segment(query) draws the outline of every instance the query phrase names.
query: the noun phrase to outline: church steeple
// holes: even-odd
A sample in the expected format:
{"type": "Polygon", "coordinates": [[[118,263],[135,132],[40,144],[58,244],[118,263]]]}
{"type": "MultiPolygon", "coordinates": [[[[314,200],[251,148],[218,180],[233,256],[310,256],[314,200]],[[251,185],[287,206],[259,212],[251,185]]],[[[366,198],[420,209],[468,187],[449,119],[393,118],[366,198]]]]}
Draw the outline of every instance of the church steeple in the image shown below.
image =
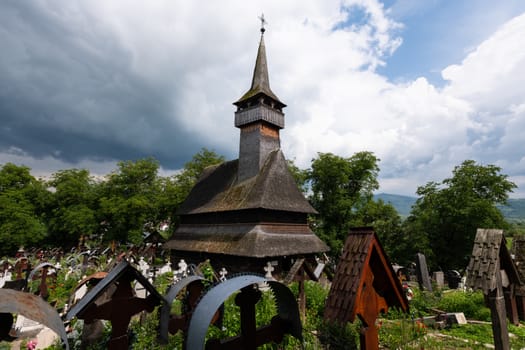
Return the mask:
{"type": "Polygon", "coordinates": [[[287,106],[273,93],[270,87],[268,69],[264,39],[264,17],[262,16],[261,36],[250,89],[234,104],[238,107],[235,113],[235,126],[240,128],[239,167],[238,181],[243,181],[257,175],[264,164],[268,155],[273,151],[280,148],[279,130],[284,128],[284,114],[281,109],[287,106]]]}
{"type": "Polygon", "coordinates": [[[177,210],[180,222],[170,241],[164,245],[164,249],[172,249],[172,262],[182,258],[196,264],[207,258],[216,270],[224,267],[233,272],[261,271],[268,261],[277,262],[275,273],[283,276],[288,274],[289,267],[300,258],[315,262],[313,255],[330,250],[312,231],[308,224],[308,215],[316,213],[297,186],[280,146],[280,129],[284,128],[284,115],[281,109],[285,106],[270,89],[264,39],[264,21],[262,17],[261,36],[250,89],[236,103],[235,124],[240,130],[239,158],[206,169],[203,175],[177,210]]]}
{"type": "Polygon", "coordinates": [[[238,106],[242,106],[252,98],[258,95],[264,95],[273,100],[275,106],[280,110],[287,105],[280,101],[270,88],[268,69],[265,46],[264,37],[265,28],[264,25],[261,29],[261,36],[257,56],[253,74],[251,86],[249,90],[236,102],[234,104],[238,106]]]}

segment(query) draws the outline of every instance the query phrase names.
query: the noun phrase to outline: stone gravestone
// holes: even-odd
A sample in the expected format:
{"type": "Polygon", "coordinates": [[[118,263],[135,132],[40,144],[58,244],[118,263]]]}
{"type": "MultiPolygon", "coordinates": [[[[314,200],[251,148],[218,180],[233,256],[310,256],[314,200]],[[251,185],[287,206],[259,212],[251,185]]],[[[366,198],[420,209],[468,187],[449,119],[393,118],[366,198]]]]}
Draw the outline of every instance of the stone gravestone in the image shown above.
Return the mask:
{"type": "Polygon", "coordinates": [[[442,271],[435,271],[433,274],[433,278],[435,281],[438,288],[443,288],[444,286],[444,272],[442,271]]]}
{"type": "Polygon", "coordinates": [[[416,256],[416,273],[418,281],[418,283],[421,289],[424,289],[428,291],[432,291],[432,287],[428,270],[425,256],[421,253],[417,253],[416,256]]]}

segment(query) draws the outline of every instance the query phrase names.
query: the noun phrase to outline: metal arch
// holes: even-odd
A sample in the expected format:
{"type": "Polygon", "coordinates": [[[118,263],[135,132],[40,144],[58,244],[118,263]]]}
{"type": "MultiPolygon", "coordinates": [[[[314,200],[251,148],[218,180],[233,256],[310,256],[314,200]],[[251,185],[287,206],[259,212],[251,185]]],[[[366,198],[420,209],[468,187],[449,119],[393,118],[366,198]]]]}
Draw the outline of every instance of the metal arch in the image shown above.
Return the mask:
{"type": "Polygon", "coordinates": [[[299,308],[295,297],[291,290],[283,283],[271,280],[267,281],[274,294],[277,305],[278,315],[284,320],[288,321],[291,325],[290,334],[302,342],[302,326],[300,316],[299,308]]]}
{"type": "Polygon", "coordinates": [[[227,280],[217,285],[208,292],[204,296],[197,305],[191,318],[188,329],[187,340],[187,350],[197,350],[204,349],[207,330],[216,311],[227,298],[236,291],[250,285],[263,282],[265,278],[259,276],[249,275],[242,275],[227,280]]]}
{"type": "Polygon", "coordinates": [[[30,273],[28,279],[30,281],[32,281],[34,276],[38,270],[39,270],[45,267],[51,267],[55,269],[57,269],[57,267],[51,263],[45,262],[36,266],[30,273]]]}
{"type": "Polygon", "coordinates": [[[162,341],[167,342],[168,340],[168,332],[169,320],[172,302],[183,289],[190,284],[195,281],[204,280],[204,278],[200,276],[192,275],[194,276],[189,276],[180,280],[176,284],[172,285],[164,297],[167,302],[162,305],[160,312],[160,332],[159,336],[162,341]]]}
{"type": "Polygon", "coordinates": [[[291,334],[298,339],[302,341],[302,327],[297,303],[293,294],[286,285],[260,276],[252,275],[241,275],[227,280],[217,285],[206,293],[196,307],[190,321],[187,336],[187,344],[186,349],[191,350],[199,350],[204,349],[207,330],[216,311],[224,302],[225,300],[235,292],[247,286],[264,282],[268,282],[276,298],[279,316],[291,323],[291,334]]]}
{"type": "Polygon", "coordinates": [[[66,332],[63,323],[56,310],[52,307],[40,297],[32,294],[8,289],[0,289],[0,312],[20,314],[30,319],[43,324],[53,330],[61,339],[67,350],[69,349],[66,332]]]}

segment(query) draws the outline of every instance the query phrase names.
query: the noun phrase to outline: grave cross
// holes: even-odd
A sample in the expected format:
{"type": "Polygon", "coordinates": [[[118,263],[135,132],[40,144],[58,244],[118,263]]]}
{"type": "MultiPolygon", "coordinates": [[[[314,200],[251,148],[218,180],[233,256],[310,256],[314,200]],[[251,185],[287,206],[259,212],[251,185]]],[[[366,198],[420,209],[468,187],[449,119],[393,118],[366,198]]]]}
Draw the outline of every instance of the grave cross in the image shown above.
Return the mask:
{"type": "Polygon", "coordinates": [[[264,271],[266,272],[265,277],[265,278],[270,279],[274,279],[272,275],[272,273],[275,269],[270,261],[268,261],[266,267],[264,267],[264,271]]]}
{"type": "Polygon", "coordinates": [[[261,23],[261,33],[264,33],[265,32],[265,28],[264,27],[266,23],[267,25],[267,21],[266,21],[263,13],[262,12],[261,16],[257,17],[260,19],[261,23]]]}
{"type": "Polygon", "coordinates": [[[228,272],[223,266],[219,272],[220,277],[220,281],[224,281],[228,278],[225,276],[229,273],[228,272]]]}
{"type": "Polygon", "coordinates": [[[223,340],[217,339],[210,339],[206,344],[206,350],[220,350],[235,349],[254,350],[261,345],[272,342],[277,343],[281,343],[285,333],[288,329],[288,325],[283,319],[278,316],[273,317],[270,324],[256,329],[256,311],[255,306],[261,298],[262,294],[260,290],[253,286],[242,288],[235,298],[235,304],[240,307],[240,312],[241,334],[237,336],[223,340]]]}
{"type": "Polygon", "coordinates": [[[356,313],[363,324],[361,331],[361,349],[379,349],[378,332],[375,322],[381,312],[385,312],[389,309],[385,298],[379,295],[373,286],[374,275],[371,272],[365,273],[365,278],[362,285],[362,291],[357,304],[356,313]]]}
{"type": "Polygon", "coordinates": [[[144,310],[151,312],[159,303],[155,296],[151,294],[145,299],[139,298],[134,296],[133,290],[131,285],[132,279],[126,278],[121,278],[116,284],[116,289],[109,301],[99,305],[92,303],[88,306],[82,316],[86,323],[91,323],[96,319],[103,319],[111,321],[112,329],[111,337],[108,343],[108,349],[118,350],[123,349],[128,349],[128,339],[127,330],[132,316],[144,310]]]}

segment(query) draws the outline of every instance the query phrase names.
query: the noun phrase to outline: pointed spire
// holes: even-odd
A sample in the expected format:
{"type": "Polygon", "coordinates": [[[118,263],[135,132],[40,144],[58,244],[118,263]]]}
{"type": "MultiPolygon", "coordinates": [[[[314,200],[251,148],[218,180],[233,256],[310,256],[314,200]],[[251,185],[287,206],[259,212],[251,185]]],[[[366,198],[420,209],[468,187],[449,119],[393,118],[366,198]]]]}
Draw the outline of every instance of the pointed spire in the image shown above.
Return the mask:
{"type": "Polygon", "coordinates": [[[277,96],[272,91],[270,87],[268,69],[264,39],[265,27],[266,22],[263,15],[260,17],[261,21],[261,35],[252,81],[250,89],[236,102],[233,104],[237,105],[241,104],[245,101],[259,94],[263,94],[274,100],[281,108],[287,106],[281,102],[277,96]]]}
{"type": "Polygon", "coordinates": [[[264,39],[264,33],[261,29],[261,37],[258,50],[256,62],[253,75],[252,82],[250,90],[258,90],[262,92],[269,92],[273,95],[270,88],[268,71],[266,55],[264,39]]]}

